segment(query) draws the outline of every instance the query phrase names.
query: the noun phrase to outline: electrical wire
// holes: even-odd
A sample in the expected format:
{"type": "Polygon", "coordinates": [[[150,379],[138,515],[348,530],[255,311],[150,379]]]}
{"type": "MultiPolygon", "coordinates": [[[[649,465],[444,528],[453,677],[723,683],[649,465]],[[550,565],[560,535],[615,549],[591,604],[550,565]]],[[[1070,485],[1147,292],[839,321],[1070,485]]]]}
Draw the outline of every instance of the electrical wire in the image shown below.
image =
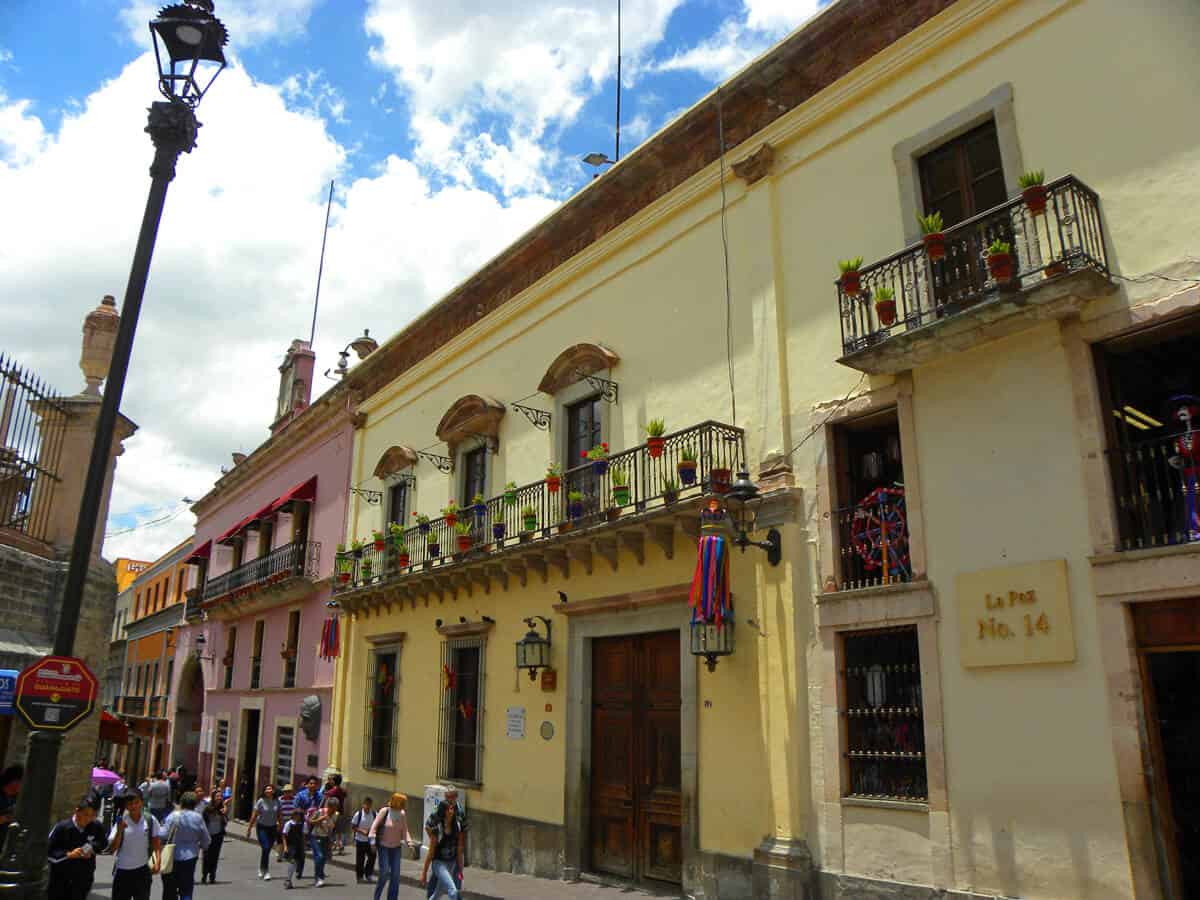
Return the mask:
{"type": "Polygon", "coordinates": [[[104,535],[105,539],[131,533],[142,529],[168,523],[177,517],[188,507],[186,503],[176,509],[168,515],[127,528],[114,531],[106,531],[104,535]]]}
{"type": "Polygon", "coordinates": [[[817,425],[812,428],[800,441],[784,454],[784,459],[789,458],[805,444],[810,438],[824,427],[849,401],[865,380],[867,376],[864,372],[855,384],[838,402],[825,418],[817,425]]]}
{"type": "Polygon", "coordinates": [[[736,427],[737,423],[735,381],[733,354],[732,315],[732,302],[730,278],[729,245],[727,227],[727,196],[726,192],[725,159],[726,149],[723,122],[722,94],[720,84],[716,90],[716,101],[719,147],[720,183],[721,196],[720,221],[723,251],[724,278],[726,306],[726,341],[728,373],[731,399],[732,424],[736,427]]]}

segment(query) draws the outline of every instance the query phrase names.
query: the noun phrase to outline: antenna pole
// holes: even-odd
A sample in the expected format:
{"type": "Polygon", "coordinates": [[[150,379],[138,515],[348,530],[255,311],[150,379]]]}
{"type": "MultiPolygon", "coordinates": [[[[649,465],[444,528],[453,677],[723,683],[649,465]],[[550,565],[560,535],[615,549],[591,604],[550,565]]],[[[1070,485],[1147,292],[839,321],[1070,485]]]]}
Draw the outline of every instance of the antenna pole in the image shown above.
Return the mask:
{"type": "Polygon", "coordinates": [[[617,67],[616,90],[616,136],[614,162],[620,161],[620,119],[621,95],[621,0],[617,0],[617,67]]]}
{"type": "Polygon", "coordinates": [[[331,180],[327,203],[327,207],[322,242],[314,303],[314,308],[309,345],[311,349],[314,342],[320,291],[330,215],[335,180],[331,180]]]}

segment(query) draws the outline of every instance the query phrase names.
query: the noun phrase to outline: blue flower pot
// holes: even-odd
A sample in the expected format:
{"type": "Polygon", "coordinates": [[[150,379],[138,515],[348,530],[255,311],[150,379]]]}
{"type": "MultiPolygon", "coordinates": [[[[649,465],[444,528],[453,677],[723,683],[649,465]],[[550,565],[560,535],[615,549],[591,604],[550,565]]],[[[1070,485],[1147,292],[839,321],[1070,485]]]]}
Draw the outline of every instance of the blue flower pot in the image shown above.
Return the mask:
{"type": "Polygon", "coordinates": [[[568,514],[570,518],[575,519],[581,518],[583,514],[584,505],[582,501],[568,503],[568,514]]]}
{"type": "Polygon", "coordinates": [[[487,512],[487,507],[486,503],[474,504],[474,509],[477,519],[485,519],[487,512]]]}
{"type": "Polygon", "coordinates": [[[502,541],[505,536],[505,532],[506,528],[505,523],[499,522],[501,523],[493,523],[492,528],[493,537],[495,541],[502,541]]]}
{"type": "Polygon", "coordinates": [[[609,466],[609,461],[606,457],[605,458],[592,460],[592,469],[595,474],[599,476],[603,476],[608,472],[609,466]]]}

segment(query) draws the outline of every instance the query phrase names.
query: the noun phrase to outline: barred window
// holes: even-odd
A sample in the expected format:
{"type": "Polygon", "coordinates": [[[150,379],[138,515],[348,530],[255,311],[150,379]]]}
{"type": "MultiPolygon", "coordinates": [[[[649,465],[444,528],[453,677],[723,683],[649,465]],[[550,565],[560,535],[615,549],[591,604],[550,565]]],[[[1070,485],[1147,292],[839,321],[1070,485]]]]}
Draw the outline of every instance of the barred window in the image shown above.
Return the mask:
{"type": "Polygon", "coordinates": [[[214,785],[226,776],[226,767],[229,743],[229,720],[217,720],[216,725],[216,730],[213,771],[213,781],[214,785]]]}
{"type": "Polygon", "coordinates": [[[397,647],[376,649],[371,652],[367,691],[367,738],[365,752],[365,766],[371,768],[394,769],[394,751],[396,743],[398,661],[399,653],[397,647]]]}
{"type": "Polygon", "coordinates": [[[276,737],[276,752],[274,778],[274,785],[278,791],[293,781],[294,750],[295,742],[295,728],[288,726],[278,726],[276,737]]]}
{"type": "Polygon", "coordinates": [[[483,721],[484,707],[483,691],[484,677],[485,641],[481,638],[464,638],[447,641],[443,646],[442,695],[439,736],[439,778],[478,784],[482,782],[483,721]]]}
{"type": "Polygon", "coordinates": [[[928,795],[923,724],[923,708],[917,632],[913,625],[894,629],[843,634],[845,749],[848,771],[847,796],[883,799],[925,801],[928,795]]]}

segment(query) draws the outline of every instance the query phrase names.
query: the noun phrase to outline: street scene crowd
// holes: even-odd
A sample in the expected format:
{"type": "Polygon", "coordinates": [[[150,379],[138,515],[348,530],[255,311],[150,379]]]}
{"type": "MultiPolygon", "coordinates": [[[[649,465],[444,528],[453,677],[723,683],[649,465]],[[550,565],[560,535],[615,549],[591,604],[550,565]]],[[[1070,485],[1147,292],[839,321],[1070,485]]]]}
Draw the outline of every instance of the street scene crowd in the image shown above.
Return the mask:
{"type": "MultiPolygon", "coordinates": [[[[100,856],[112,856],[112,900],[150,900],[158,879],[163,900],[193,900],[198,869],[200,884],[215,884],[222,847],[231,826],[229,815],[232,789],[222,778],[209,791],[180,765],[169,772],[163,770],[135,787],[120,778],[98,787],[77,802],[72,816],[56,824],[48,835],[49,900],[88,900],[100,856]]],[[[364,798],[355,812],[347,814],[347,795],[340,775],[331,775],[323,785],[312,776],[298,792],[289,783],[278,791],[269,783],[256,802],[245,830],[247,839],[256,839],[260,849],[258,879],[270,882],[272,862],[286,864],[283,889],[299,887],[311,854],[313,887],[323,888],[330,856],[343,854],[354,844],[356,883],[373,885],[372,900],[398,900],[402,861],[406,854],[415,862],[420,856],[420,842],[413,837],[408,824],[406,794],[394,792],[384,808],[376,810],[370,797],[364,798]]],[[[423,823],[429,846],[418,877],[428,897],[458,898],[462,890],[467,823],[455,789],[449,788],[433,814],[423,823]]],[[[5,770],[0,779],[0,818],[15,800],[22,773],[5,770]]]]}

